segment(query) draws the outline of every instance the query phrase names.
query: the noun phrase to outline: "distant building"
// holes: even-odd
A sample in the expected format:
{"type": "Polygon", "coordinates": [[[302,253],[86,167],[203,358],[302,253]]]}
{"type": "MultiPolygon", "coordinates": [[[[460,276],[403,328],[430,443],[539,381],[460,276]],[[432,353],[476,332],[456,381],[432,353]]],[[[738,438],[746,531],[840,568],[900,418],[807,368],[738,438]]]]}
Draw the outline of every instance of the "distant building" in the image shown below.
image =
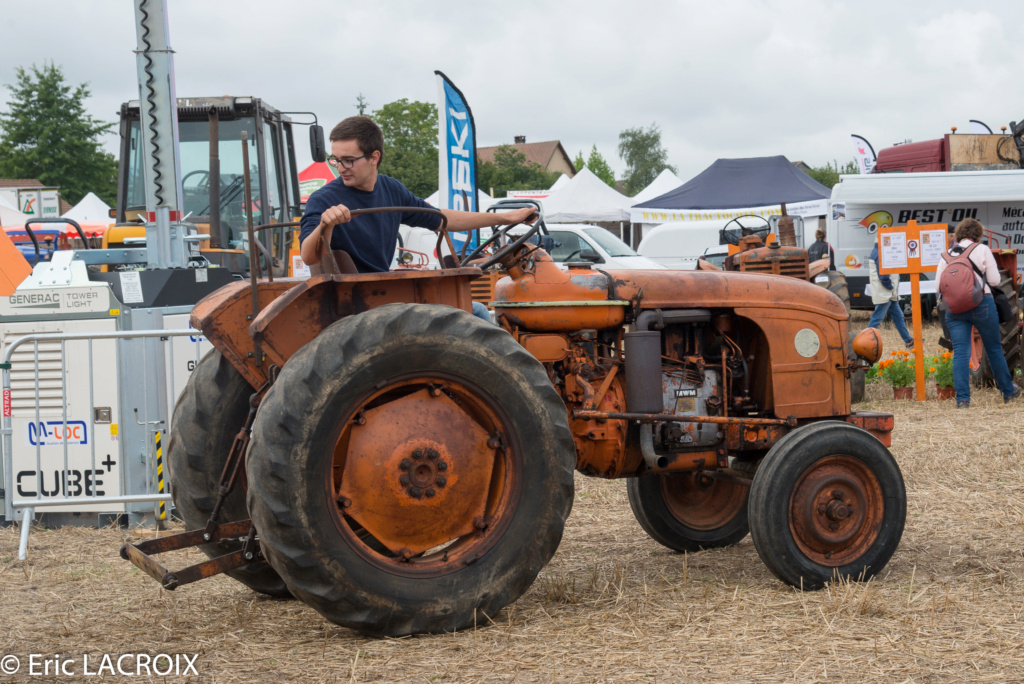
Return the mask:
{"type": "Polygon", "coordinates": [[[59,200],[59,212],[53,216],[63,215],[73,207],[59,195],[59,188],[45,185],[36,179],[0,179],[0,195],[12,206],[25,213],[37,216],[47,216],[51,214],[43,214],[33,211],[25,211],[24,201],[19,196],[19,190],[44,189],[54,191],[59,200]]]}
{"type": "MultiPolygon", "coordinates": [[[[525,136],[516,136],[512,146],[524,155],[528,162],[536,163],[549,172],[564,173],[570,178],[574,176],[576,171],[571,159],[558,140],[532,143],[527,143],[525,136]]],[[[477,155],[481,163],[493,162],[495,152],[499,146],[478,147],[477,155]]]]}

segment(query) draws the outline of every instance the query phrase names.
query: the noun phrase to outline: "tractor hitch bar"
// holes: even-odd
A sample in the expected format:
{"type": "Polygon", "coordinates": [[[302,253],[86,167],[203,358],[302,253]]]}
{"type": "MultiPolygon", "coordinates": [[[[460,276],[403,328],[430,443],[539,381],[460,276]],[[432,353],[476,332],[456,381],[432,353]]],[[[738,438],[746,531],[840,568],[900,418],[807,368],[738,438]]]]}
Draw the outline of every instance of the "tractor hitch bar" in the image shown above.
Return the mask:
{"type": "Polygon", "coordinates": [[[215,526],[212,534],[205,529],[189,531],[136,543],[126,543],[120,550],[121,557],[131,562],[159,582],[164,589],[173,590],[182,585],[187,584],[235,569],[262,558],[255,528],[249,519],[215,526]],[[207,543],[236,539],[243,542],[243,547],[236,551],[172,572],[152,557],[157,554],[194,547],[207,543]]]}

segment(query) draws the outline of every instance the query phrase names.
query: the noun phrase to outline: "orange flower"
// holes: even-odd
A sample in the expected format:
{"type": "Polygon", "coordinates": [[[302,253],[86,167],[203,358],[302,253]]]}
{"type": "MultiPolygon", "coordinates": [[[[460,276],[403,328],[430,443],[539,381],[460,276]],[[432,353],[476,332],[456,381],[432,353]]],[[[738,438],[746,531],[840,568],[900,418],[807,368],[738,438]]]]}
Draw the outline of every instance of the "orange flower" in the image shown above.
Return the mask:
{"type": "Polygon", "coordinates": [[[934,366],[929,368],[929,373],[934,373],[936,369],[935,368],[934,366]]]}

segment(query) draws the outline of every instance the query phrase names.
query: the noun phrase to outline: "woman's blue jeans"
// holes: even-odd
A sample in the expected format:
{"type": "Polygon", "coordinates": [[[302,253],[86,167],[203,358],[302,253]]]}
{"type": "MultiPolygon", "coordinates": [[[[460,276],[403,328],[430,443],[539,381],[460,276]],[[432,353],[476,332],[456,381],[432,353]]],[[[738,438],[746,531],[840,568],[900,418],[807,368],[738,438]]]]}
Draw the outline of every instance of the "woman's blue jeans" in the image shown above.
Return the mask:
{"type": "Polygon", "coordinates": [[[970,401],[970,378],[969,363],[971,352],[972,328],[977,328],[981,337],[986,355],[996,383],[1004,398],[1013,395],[1015,388],[1002,349],[998,315],[993,298],[990,294],[984,296],[983,301],[975,308],[959,314],[946,313],[946,320],[954,350],[953,373],[957,403],[970,401]]]}
{"type": "Polygon", "coordinates": [[[901,305],[898,301],[888,300],[876,306],[871,316],[867,327],[879,329],[887,316],[891,319],[897,331],[904,343],[910,343],[914,339],[907,329],[904,316],[901,305]]]}

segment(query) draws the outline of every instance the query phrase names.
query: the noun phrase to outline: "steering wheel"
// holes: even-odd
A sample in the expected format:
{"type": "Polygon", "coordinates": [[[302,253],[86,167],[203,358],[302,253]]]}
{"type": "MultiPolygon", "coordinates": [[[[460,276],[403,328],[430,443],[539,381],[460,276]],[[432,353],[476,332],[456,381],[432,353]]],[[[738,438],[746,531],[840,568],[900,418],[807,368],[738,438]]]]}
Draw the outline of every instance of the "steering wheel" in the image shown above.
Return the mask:
{"type": "Polygon", "coordinates": [[[771,232],[771,225],[769,221],[762,216],[754,214],[746,214],[736,217],[727,222],[723,227],[720,234],[725,243],[734,245],[738,244],[738,239],[734,241],[728,232],[730,224],[736,223],[740,229],[740,236],[754,235],[758,235],[764,238],[771,232]],[[764,228],[753,229],[743,225],[740,221],[741,218],[754,218],[759,220],[766,224],[764,228]]]}
{"type": "Polygon", "coordinates": [[[485,251],[489,247],[496,243],[500,244],[507,236],[508,231],[520,224],[513,224],[502,227],[491,235],[488,239],[479,245],[468,255],[462,259],[463,263],[467,263],[471,260],[480,257],[485,251]]]}
{"type": "Polygon", "coordinates": [[[209,175],[210,175],[208,171],[201,169],[197,169],[186,174],[182,179],[182,187],[184,188],[186,181],[191,177],[195,175],[202,174],[202,178],[197,182],[196,187],[197,189],[203,187],[204,181],[208,181],[209,175]]]}
{"type": "MultiPolygon", "coordinates": [[[[541,229],[541,221],[538,219],[529,230],[513,242],[500,248],[488,259],[476,266],[483,271],[499,263],[505,264],[505,262],[510,260],[529,239],[537,234],[541,229]]],[[[500,238],[504,237],[512,228],[524,224],[518,223],[504,227],[479,246],[462,262],[467,263],[478,256],[485,249],[500,238]]]]}

